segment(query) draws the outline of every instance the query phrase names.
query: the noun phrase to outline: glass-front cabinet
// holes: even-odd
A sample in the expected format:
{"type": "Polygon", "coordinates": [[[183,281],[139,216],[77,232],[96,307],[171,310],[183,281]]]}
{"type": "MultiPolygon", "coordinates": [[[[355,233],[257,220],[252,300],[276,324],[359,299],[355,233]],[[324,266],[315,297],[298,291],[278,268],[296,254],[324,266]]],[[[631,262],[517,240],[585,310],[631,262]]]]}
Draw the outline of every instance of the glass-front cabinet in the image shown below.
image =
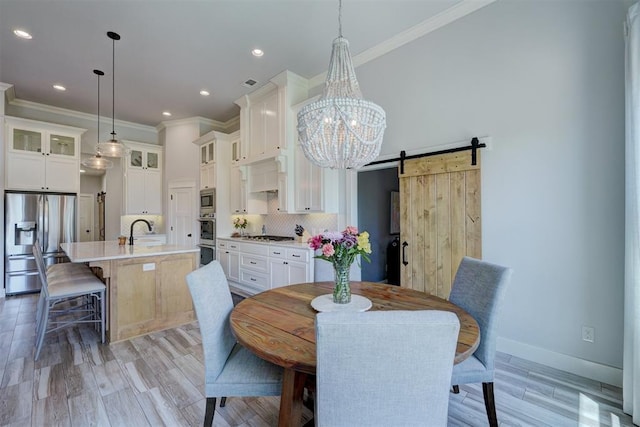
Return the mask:
{"type": "Polygon", "coordinates": [[[5,177],[8,189],[40,191],[79,192],[80,178],[80,157],[79,153],[80,137],[87,130],[67,126],[12,117],[6,117],[6,137],[7,143],[5,177]]]}
{"type": "Polygon", "coordinates": [[[215,147],[216,141],[214,140],[204,144],[200,147],[201,152],[200,157],[200,165],[206,165],[215,162],[215,147]]]}
{"type": "Polygon", "coordinates": [[[140,149],[131,148],[130,152],[129,163],[129,167],[136,168],[158,170],[160,169],[160,153],[157,151],[151,151],[140,149]]]}
{"type": "Polygon", "coordinates": [[[124,200],[125,204],[124,215],[146,214],[162,215],[162,147],[148,144],[125,141],[125,144],[129,150],[126,165],[124,185],[124,200]]]}

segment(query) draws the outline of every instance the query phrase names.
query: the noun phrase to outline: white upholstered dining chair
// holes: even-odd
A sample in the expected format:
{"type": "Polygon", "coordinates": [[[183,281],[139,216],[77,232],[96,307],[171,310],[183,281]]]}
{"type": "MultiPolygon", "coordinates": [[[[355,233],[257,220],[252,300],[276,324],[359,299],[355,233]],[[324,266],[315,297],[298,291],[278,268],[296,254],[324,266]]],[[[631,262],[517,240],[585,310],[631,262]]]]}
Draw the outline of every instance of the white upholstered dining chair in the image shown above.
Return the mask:
{"type": "Polygon", "coordinates": [[[388,311],[319,313],[316,318],[316,337],[317,355],[315,416],[316,426],[368,426],[447,426],[448,406],[451,374],[460,324],[456,315],[450,312],[426,310],[422,311],[388,311]]]}
{"type": "Polygon", "coordinates": [[[486,411],[490,427],[498,426],[493,387],[496,344],[497,335],[496,326],[499,312],[507,285],[513,271],[509,268],[468,257],[463,257],[457,271],[449,298],[449,301],[459,306],[465,310],[478,322],[481,337],[479,345],[474,354],[464,361],[454,366],[451,383],[453,387],[454,393],[459,393],[459,384],[476,383],[482,383],[486,411]]]}
{"type": "Polygon", "coordinates": [[[201,333],[205,360],[205,389],[206,405],[204,426],[212,426],[217,396],[222,398],[221,405],[222,407],[226,396],[273,396],[281,394],[282,380],[282,368],[261,359],[236,342],[231,330],[229,319],[233,306],[232,298],[226,278],[219,262],[213,261],[208,264],[190,273],[186,277],[196,313],[201,333]]]}

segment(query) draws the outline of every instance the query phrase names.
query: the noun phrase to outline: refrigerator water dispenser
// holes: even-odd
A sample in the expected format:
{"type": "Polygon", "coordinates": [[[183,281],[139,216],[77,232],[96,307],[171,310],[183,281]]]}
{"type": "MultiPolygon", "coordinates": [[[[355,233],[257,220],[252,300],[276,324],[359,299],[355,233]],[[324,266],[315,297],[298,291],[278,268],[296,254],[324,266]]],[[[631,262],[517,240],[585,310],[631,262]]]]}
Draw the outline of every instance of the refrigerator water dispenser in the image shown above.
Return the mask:
{"type": "Polygon", "coordinates": [[[21,222],[15,223],[14,229],[15,231],[15,245],[34,245],[37,233],[36,232],[36,225],[35,221],[28,221],[26,222],[21,222]]]}

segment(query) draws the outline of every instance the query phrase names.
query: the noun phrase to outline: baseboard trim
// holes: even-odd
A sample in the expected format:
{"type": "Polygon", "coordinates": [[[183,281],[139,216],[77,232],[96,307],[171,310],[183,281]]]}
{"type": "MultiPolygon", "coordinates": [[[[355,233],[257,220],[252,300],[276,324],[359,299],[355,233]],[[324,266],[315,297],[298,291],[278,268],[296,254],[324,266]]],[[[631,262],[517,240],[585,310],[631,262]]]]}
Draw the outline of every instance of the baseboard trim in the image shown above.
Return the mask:
{"type": "Polygon", "coordinates": [[[622,387],[622,369],[555,352],[542,348],[500,337],[498,337],[497,344],[497,350],[514,356],[568,372],[618,387],[622,387]]]}

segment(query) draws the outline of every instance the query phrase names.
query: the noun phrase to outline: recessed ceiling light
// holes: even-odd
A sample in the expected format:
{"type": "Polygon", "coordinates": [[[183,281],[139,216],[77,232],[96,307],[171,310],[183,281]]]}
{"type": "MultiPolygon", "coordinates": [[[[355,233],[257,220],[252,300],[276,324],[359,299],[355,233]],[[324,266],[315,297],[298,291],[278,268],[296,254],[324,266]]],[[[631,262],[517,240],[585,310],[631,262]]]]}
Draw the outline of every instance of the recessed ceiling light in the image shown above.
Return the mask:
{"type": "Polygon", "coordinates": [[[169,111],[165,111],[161,113],[165,116],[170,116],[172,115],[169,111]]]}
{"type": "Polygon", "coordinates": [[[209,96],[210,94],[210,92],[206,90],[202,90],[198,93],[200,93],[200,95],[205,96],[209,96]]]}
{"type": "Polygon", "coordinates": [[[19,29],[15,29],[13,32],[17,37],[25,39],[32,39],[32,35],[26,31],[19,29]]]}
{"type": "Polygon", "coordinates": [[[55,90],[62,91],[66,91],[66,87],[63,86],[59,84],[54,84],[53,87],[55,90]]]}
{"type": "Polygon", "coordinates": [[[80,168],[80,173],[85,173],[86,171],[87,170],[81,169],[80,168]]]}
{"type": "Polygon", "coordinates": [[[257,48],[251,51],[252,55],[256,57],[261,57],[265,54],[264,53],[261,49],[257,48]]]}

